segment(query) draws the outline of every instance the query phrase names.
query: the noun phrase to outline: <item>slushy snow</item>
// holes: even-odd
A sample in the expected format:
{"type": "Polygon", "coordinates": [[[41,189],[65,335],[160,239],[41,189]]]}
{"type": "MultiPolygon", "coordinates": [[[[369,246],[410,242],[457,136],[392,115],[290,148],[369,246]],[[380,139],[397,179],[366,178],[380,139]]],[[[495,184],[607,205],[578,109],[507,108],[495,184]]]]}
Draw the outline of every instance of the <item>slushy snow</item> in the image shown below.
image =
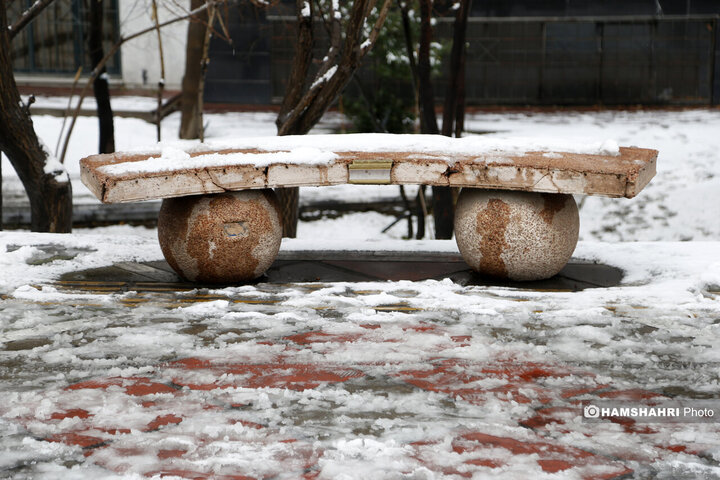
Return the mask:
{"type": "MultiPolygon", "coordinates": [[[[16,478],[140,478],[193,472],[207,476],[244,475],[253,478],[418,478],[576,478],[633,472],[631,478],[720,478],[720,431],[717,423],[627,425],[583,422],[578,402],[598,400],[603,395],[663,395],[674,400],[717,403],[720,381],[720,221],[715,206],[720,204],[720,111],[690,110],[681,112],[479,113],[468,116],[467,129],[490,142],[528,136],[574,142],[590,138],[601,148],[605,140],[659,150],[658,174],[640,195],[632,200],[580,197],[581,237],[573,261],[598,263],[623,269],[623,279],[616,287],[554,292],[492,286],[465,286],[448,280],[314,283],[281,285],[263,283],[225,288],[151,292],[129,285],[109,291],[58,283],[63,274],[111,265],[161,260],[155,229],[119,226],[60,235],[0,231],[0,474],[16,478]],[[479,448],[478,438],[505,438],[522,445],[513,452],[501,446],[479,448]],[[586,463],[550,474],[538,461],[551,465],[586,463]],[[108,442],[97,448],[78,446],[82,442],[108,442]],[[521,449],[541,444],[540,453],[521,449]]],[[[298,240],[283,241],[282,255],[310,249],[456,253],[454,242],[404,241],[405,221],[380,234],[395,218],[370,211],[300,223],[298,240]]],[[[274,135],[273,113],[207,114],[208,136],[212,141],[274,135]]],[[[302,189],[300,201],[395,199],[398,187],[346,186],[302,189]]],[[[79,182],[77,160],[95,149],[96,119],[80,118],[77,126],[86,131],[72,140],[67,165],[78,198],[90,198],[79,182]]],[[[118,149],[154,149],[154,126],[135,119],[116,118],[118,149]]],[[[53,146],[61,119],[39,116],[33,119],[43,141],[53,146]]],[[[5,192],[20,189],[8,163],[2,160],[5,192]]],[[[180,117],[176,113],[163,122],[164,138],[176,133],[180,117]]],[[[329,116],[315,133],[330,133],[343,119],[329,116]]],[[[294,148],[314,148],[309,137],[294,148]]]]}

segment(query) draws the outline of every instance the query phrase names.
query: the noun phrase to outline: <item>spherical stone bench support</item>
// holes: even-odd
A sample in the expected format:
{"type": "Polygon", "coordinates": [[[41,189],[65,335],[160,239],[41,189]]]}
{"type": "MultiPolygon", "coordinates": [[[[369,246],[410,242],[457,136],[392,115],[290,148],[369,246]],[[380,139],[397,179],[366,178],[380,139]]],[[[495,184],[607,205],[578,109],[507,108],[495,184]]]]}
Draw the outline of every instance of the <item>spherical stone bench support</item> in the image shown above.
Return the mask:
{"type": "Polygon", "coordinates": [[[169,198],[163,200],[158,219],[158,234],[160,246],[167,261],[178,274],[189,281],[208,283],[232,283],[249,281],[262,275],[270,266],[277,256],[281,244],[282,230],[281,214],[275,194],[271,189],[261,190],[249,190],[208,195],[169,198]]]}
{"type": "Polygon", "coordinates": [[[464,188],[458,199],[455,216],[455,230],[458,247],[465,261],[476,271],[482,274],[514,280],[539,280],[554,276],[567,264],[577,244],[579,229],[579,217],[577,205],[572,195],[464,188]]]}

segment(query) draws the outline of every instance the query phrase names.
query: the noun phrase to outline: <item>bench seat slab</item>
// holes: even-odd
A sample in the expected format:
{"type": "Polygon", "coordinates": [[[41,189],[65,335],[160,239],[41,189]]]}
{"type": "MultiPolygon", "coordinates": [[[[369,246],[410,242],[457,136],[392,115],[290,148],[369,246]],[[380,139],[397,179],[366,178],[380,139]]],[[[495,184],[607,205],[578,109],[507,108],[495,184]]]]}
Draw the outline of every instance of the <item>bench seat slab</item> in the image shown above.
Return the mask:
{"type": "Polygon", "coordinates": [[[197,161],[196,166],[162,169],[138,168],[161,153],[127,154],[119,153],[90,156],[81,160],[81,180],[103,203],[119,203],[251,189],[305,186],[326,186],[350,183],[373,184],[414,184],[555,193],[592,195],[633,198],[646,186],[655,174],[658,151],[632,147],[620,147],[618,156],[559,152],[493,153],[475,155],[404,151],[335,151],[333,160],[325,162],[288,162],[252,163],[253,155],[266,155],[278,152],[247,149],[204,150],[189,153],[190,157],[197,161]],[[222,164],[222,155],[245,154],[249,160],[243,164],[232,163],[222,164]],[[202,167],[203,157],[214,160],[202,167]]]}

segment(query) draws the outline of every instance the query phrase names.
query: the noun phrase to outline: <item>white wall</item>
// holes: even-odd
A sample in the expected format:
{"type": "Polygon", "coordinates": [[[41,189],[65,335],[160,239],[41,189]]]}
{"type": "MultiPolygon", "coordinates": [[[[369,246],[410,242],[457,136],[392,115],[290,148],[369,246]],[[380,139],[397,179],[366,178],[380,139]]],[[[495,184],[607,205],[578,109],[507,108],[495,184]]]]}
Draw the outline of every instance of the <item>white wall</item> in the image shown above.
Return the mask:
{"type": "MultiPolygon", "coordinates": [[[[161,75],[157,33],[154,30],[122,45],[121,54],[122,81],[127,88],[143,87],[155,90],[161,75]],[[146,82],[143,81],[143,70],[146,70],[146,82]]],[[[184,72],[187,21],[180,21],[161,29],[165,71],[165,88],[179,90],[184,72]]],[[[119,0],[119,11],[120,33],[125,37],[154,25],[152,18],[152,0],[119,0]]],[[[157,0],[160,22],[185,15],[190,5],[190,0],[157,0]]]]}

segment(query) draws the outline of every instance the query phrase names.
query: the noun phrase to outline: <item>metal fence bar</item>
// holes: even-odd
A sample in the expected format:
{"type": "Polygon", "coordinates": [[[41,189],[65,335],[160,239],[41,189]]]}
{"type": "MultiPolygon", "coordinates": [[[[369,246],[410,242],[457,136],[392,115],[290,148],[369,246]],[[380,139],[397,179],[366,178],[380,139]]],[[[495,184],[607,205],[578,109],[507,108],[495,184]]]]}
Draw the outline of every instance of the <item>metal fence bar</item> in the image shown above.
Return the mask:
{"type": "Polygon", "coordinates": [[[469,47],[468,64],[468,102],[480,104],[709,104],[720,100],[720,60],[720,41],[716,33],[718,16],[695,16],[656,17],[641,16],[568,18],[558,17],[537,17],[518,19],[500,19],[472,18],[468,30],[469,47]],[[518,26],[533,27],[538,35],[526,35],[518,26]],[[522,59],[514,53],[520,48],[528,54],[522,59]],[[518,71],[525,72],[524,78],[517,75],[518,71]]]}
{"type": "MultiPolygon", "coordinates": [[[[720,103],[720,36],[716,33],[719,15],[675,15],[659,16],[627,15],[622,16],[572,17],[473,17],[469,19],[467,37],[469,46],[466,69],[466,97],[469,104],[526,105],[583,105],[664,104],[695,105],[720,103]]],[[[274,28],[273,40],[270,45],[272,97],[275,101],[283,96],[285,78],[279,74],[290,60],[293,38],[286,33],[293,29],[274,28]]],[[[449,41],[452,33],[452,18],[440,18],[435,33],[440,40],[449,41]]],[[[292,22],[294,17],[267,16],[267,20],[275,27],[284,22],[292,22]]],[[[436,91],[441,97],[447,74],[436,79],[436,91]]]]}
{"type": "MultiPolygon", "coordinates": [[[[57,0],[46,9],[13,40],[13,62],[15,71],[25,73],[75,73],[80,65],[84,66],[86,71],[90,71],[90,62],[86,44],[87,21],[86,10],[82,0],[57,0]]],[[[107,2],[105,13],[105,48],[109,48],[119,37],[118,0],[102,0],[107,2]]],[[[23,0],[12,4],[8,14],[10,23],[32,4],[32,0],[23,0]]],[[[118,52],[108,64],[107,68],[110,74],[120,73],[120,56],[118,52]]]]}

